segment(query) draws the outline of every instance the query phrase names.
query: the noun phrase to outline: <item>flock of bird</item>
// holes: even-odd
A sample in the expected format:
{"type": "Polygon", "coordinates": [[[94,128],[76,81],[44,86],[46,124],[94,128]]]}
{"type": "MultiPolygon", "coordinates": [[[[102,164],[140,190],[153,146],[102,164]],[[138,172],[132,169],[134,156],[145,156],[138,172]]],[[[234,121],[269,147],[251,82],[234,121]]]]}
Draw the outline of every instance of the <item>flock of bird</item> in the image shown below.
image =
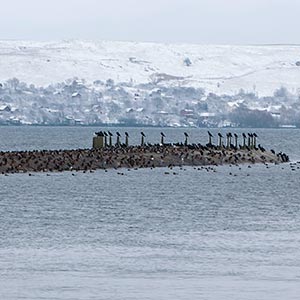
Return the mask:
{"type": "MultiPolygon", "coordinates": [[[[259,144],[257,148],[257,134],[255,133],[242,134],[243,141],[243,145],[238,145],[238,136],[236,133],[232,134],[230,132],[226,134],[226,139],[227,141],[226,146],[223,141],[224,137],[221,133],[218,133],[218,137],[219,141],[217,146],[212,143],[213,134],[208,130],[208,134],[209,140],[205,147],[211,148],[215,148],[217,147],[222,148],[226,147],[227,148],[238,149],[236,148],[242,149],[246,149],[250,151],[250,149],[263,150],[265,149],[259,144]],[[232,142],[234,138],[234,144],[232,142]]],[[[106,132],[107,131],[99,131],[94,134],[99,137],[103,137],[104,141],[104,147],[111,147],[115,146],[120,147],[129,147],[129,136],[128,132],[125,132],[125,143],[121,143],[121,134],[118,132],[116,132],[116,143],[113,145],[112,140],[113,135],[110,131],[106,132]]],[[[146,135],[141,131],[141,146],[153,146],[149,143],[145,144],[145,139],[146,135]]],[[[177,143],[173,145],[182,145],[189,146],[188,142],[189,134],[184,132],[185,139],[184,143],[177,143]]],[[[161,140],[160,144],[165,145],[164,140],[166,136],[162,131],[161,134],[161,140]]]]}
{"type": "MultiPolygon", "coordinates": [[[[160,133],[161,137],[160,144],[145,143],[146,135],[141,131],[141,147],[148,147],[160,145],[165,146],[174,146],[176,147],[185,146],[192,150],[193,149],[209,150],[210,149],[218,150],[222,149],[243,150],[251,151],[252,150],[259,151],[263,153],[267,150],[259,144],[257,144],[257,140],[258,136],[256,133],[242,133],[242,145],[237,143],[239,137],[237,133],[231,134],[230,132],[226,133],[226,143],[223,142],[225,137],[220,133],[218,133],[218,144],[216,145],[212,143],[213,134],[208,130],[208,143],[204,145],[194,143],[190,144],[188,143],[189,135],[188,133],[184,132],[184,136],[185,138],[184,143],[165,143],[165,139],[166,135],[162,132],[160,133]]],[[[108,132],[100,131],[95,133],[95,135],[104,139],[103,146],[105,148],[110,147],[108,148],[119,147],[124,148],[129,147],[129,136],[128,132],[125,132],[125,143],[121,143],[121,135],[118,131],[116,134],[117,139],[114,145],[112,141],[113,134],[109,131],[108,132]]],[[[277,155],[282,162],[289,162],[289,157],[285,153],[279,152],[277,155]]],[[[275,151],[271,149],[270,152],[275,155],[275,151]]]]}
{"type": "Polygon", "coordinates": [[[222,143],[224,138],[219,132],[218,137],[218,144],[214,145],[212,141],[213,135],[208,131],[208,143],[204,145],[193,143],[189,143],[189,137],[188,133],[184,132],[184,142],[174,143],[165,143],[165,135],[162,131],[160,143],[152,144],[146,142],[146,135],[141,131],[141,145],[129,145],[129,134],[125,132],[125,143],[121,143],[121,135],[118,131],[116,134],[116,143],[113,144],[112,139],[114,135],[110,132],[101,131],[96,133],[96,138],[102,139],[104,147],[88,149],[62,150],[22,151],[0,152],[0,174],[17,173],[48,172],[76,171],[91,172],[97,169],[121,169],[119,168],[131,169],[165,167],[171,168],[176,167],[191,166],[209,171],[213,171],[215,166],[226,164],[230,165],[264,163],[264,164],[275,163],[288,162],[289,158],[286,154],[273,151],[267,151],[261,145],[257,145],[257,134],[251,133],[242,135],[243,141],[242,145],[238,145],[238,134],[226,133],[226,144],[222,143]]]}

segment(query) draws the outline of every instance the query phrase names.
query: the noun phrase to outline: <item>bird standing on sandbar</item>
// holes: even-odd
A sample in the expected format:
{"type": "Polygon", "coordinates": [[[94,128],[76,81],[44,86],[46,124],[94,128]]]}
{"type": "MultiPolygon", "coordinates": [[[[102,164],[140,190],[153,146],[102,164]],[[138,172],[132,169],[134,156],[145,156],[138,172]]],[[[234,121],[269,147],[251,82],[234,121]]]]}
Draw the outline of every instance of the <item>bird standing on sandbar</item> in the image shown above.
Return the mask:
{"type": "Polygon", "coordinates": [[[161,145],[164,145],[164,141],[165,135],[162,131],[161,133],[161,145]]]}
{"type": "Polygon", "coordinates": [[[212,138],[213,136],[209,130],[208,132],[208,136],[209,138],[207,146],[211,147],[212,145],[212,138]]]}
{"type": "Polygon", "coordinates": [[[128,147],[129,145],[129,136],[128,132],[125,132],[125,146],[128,147]]]}
{"type": "Polygon", "coordinates": [[[112,147],[112,138],[113,134],[109,131],[108,130],[109,140],[109,147],[112,147]]]}
{"type": "Polygon", "coordinates": [[[141,133],[141,146],[144,146],[145,144],[145,135],[142,131],[141,133]]]}
{"type": "Polygon", "coordinates": [[[188,144],[188,137],[189,137],[188,133],[184,132],[185,138],[184,146],[185,145],[186,147],[188,144]]]}
{"type": "Polygon", "coordinates": [[[120,138],[121,136],[119,132],[116,132],[117,138],[116,146],[118,146],[119,148],[120,144],[120,138]]]}
{"type": "Polygon", "coordinates": [[[221,133],[218,133],[219,141],[219,148],[222,148],[223,146],[223,145],[222,141],[223,137],[221,133]]]}

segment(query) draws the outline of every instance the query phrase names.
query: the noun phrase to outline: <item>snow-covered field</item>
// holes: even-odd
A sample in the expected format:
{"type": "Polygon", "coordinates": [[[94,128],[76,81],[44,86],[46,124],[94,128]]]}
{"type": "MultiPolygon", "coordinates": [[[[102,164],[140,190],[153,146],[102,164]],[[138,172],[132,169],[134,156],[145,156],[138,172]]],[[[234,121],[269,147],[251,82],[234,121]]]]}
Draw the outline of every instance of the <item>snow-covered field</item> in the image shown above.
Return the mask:
{"type": "Polygon", "coordinates": [[[28,84],[32,83],[38,86],[44,86],[75,77],[82,78],[89,82],[100,80],[104,81],[110,78],[117,82],[126,82],[130,81],[134,84],[153,82],[157,82],[165,86],[183,86],[202,87],[208,92],[213,92],[217,94],[235,94],[242,88],[247,92],[254,92],[261,96],[273,95],[274,91],[282,86],[286,87],[291,93],[296,94],[300,86],[300,66],[300,46],[294,45],[237,46],[223,45],[160,44],[156,43],[121,42],[111,41],[86,41],[72,40],[57,42],[9,41],[0,41],[0,82],[15,77],[28,84]]]}

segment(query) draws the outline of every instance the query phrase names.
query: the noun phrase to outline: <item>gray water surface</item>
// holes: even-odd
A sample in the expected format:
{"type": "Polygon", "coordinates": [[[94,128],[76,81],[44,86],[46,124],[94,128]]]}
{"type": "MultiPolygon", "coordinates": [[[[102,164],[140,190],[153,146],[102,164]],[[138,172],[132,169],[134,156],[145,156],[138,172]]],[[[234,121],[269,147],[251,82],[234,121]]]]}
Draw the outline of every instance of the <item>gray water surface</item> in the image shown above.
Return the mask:
{"type": "MultiPolygon", "coordinates": [[[[234,167],[222,166],[211,172],[191,168],[173,169],[179,175],[165,174],[165,168],[130,170],[123,170],[124,176],[118,175],[116,170],[99,170],[94,173],[75,173],[73,177],[71,172],[46,174],[38,173],[33,176],[18,174],[0,177],[1,188],[0,193],[0,299],[214,299],[300,299],[300,169],[292,171],[289,164],[268,167],[262,165],[234,167]]],[[[65,127],[0,127],[0,146],[2,150],[74,148],[85,148],[91,145],[91,134],[100,128],[65,127]]],[[[265,146],[286,152],[295,160],[300,158],[300,130],[259,130],[260,141],[265,146]]],[[[188,131],[192,140],[206,143],[207,138],[206,130],[163,129],[170,141],[183,139],[183,132],[188,131]]],[[[150,141],[157,141],[161,129],[143,129],[150,141]]],[[[120,132],[129,131],[133,141],[139,142],[140,129],[118,128],[120,132]]]]}

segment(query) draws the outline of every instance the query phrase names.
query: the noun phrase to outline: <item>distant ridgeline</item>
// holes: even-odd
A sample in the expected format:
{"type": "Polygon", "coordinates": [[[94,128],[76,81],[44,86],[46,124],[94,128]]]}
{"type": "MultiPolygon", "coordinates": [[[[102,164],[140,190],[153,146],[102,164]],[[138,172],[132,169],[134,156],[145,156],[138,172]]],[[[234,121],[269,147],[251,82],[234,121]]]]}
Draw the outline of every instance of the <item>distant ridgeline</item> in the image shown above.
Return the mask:
{"type": "Polygon", "coordinates": [[[291,94],[284,88],[280,88],[274,92],[273,96],[267,97],[260,97],[253,92],[249,93],[241,90],[236,95],[219,95],[211,93],[206,93],[204,89],[191,87],[167,87],[157,81],[144,84],[135,84],[131,82],[115,83],[111,78],[104,82],[97,80],[90,84],[76,78],[45,87],[37,87],[33,85],[29,85],[14,78],[0,84],[0,125],[85,125],[114,124],[132,126],[162,126],[221,127],[300,127],[300,103],[298,94],[291,94]]]}
{"type": "Polygon", "coordinates": [[[289,157],[281,152],[276,154],[274,150],[268,151],[259,144],[257,146],[257,134],[251,133],[242,135],[242,145],[238,144],[239,135],[235,134],[227,133],[226,138],[226,144],[222,143],[224,138],[219,132],[217,145],[213,144],[213,135],[208,131],[208,143],[205,145],[192,143],[190,145],[188,133],[184,132],[184,142],[169,143],[165,143],[165,134],[161,131],[160,138],[160,143],[152,144],[146,142],[146,134],[141,131],[141,141],[140,145],[130,145],[129,141],[130,135],[125,131],[125,142],[121,143],[121,133],[115,132],[116,140],[117,141],[113,142],[114,133],[101,131],[94,134],[93,141],[93,147],[89,149],[61,150],[25,151],[0,152],[0,172],[5,175],[13,173],[21,173],[40,172],[87,171],[92,172],[97,169],[122,168],[132,169],[145,168],[167,167],[171,169],[176,166],[210,166],[207,170],[217,171],[213,168],[218,165],[229,164],[249,164],[262,163],[266,164],[273,163],[275,164],[289,162],[289,157]]]}

